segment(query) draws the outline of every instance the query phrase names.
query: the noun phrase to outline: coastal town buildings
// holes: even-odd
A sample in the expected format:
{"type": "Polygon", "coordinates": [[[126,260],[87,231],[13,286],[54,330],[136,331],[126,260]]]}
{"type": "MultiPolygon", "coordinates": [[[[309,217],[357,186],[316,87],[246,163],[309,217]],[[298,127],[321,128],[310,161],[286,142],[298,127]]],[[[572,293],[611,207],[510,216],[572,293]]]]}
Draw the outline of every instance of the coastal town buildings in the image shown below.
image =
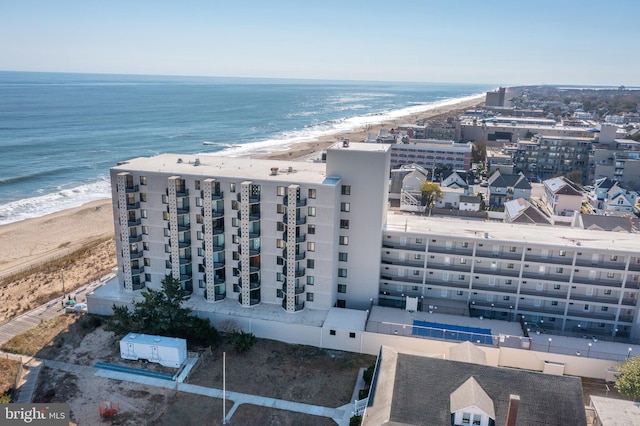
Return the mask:
{"type": "Polygon", "coordinates": [[[472,152],[473,147],[471,143],[455,143],[454,141],[436,140],[418,140],[412,139],[405,143],[396,143],[391,145],[391,167],[394,168],[409,164],[416,164],[424,168],[432,171],[438,168],[449,168],[455,170],[468,170],[471,168],[472,152]]]}

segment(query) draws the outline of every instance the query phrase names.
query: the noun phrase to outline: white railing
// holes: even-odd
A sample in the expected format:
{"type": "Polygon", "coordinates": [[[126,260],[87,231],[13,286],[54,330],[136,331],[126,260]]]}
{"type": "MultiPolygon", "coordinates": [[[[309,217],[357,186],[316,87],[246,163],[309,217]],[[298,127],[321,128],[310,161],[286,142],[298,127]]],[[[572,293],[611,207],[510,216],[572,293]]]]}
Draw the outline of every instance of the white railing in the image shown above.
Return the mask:
{"type": "Polygon", "coordinates": [[[353,415],[361,415],[363,414],[368,403],[368,398],[364,398],[364,399],[354,401],[354,408],[352,416],[353,415]]]}

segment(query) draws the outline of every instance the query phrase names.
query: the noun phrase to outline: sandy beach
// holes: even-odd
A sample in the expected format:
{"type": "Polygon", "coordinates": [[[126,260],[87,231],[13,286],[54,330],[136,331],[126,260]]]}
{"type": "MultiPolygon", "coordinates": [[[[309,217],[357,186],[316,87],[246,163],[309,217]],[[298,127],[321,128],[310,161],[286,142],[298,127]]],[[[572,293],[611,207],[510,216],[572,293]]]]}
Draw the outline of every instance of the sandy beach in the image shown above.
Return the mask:
{"type": "MultiPolygon", "coordinates": [[[[79,207],[40,217],[25,220],[0,226],[0,296],[4,302],[4,308],[0,308],[0,323],[36,306],[48,297],[61,297],[63,279],[67,295],[74,289],[108,272],[116,266],[113,219],[111,199],[91,202],[79,207]],[[49,268],[40,268],[36,274],[24,274],[24,272],[84,248],[88,249],[63,266],[53,265],[49,268]],[[6,278],[22,272],[17,280],[6,278]],[[64,266],[64,273],[59,271],[64,266]]],[[[483,101],[483,96],[474,99],[417,113],[343,133],[322,137],[316,140],[292,145],[285,150],[254,156],[269,159],[303,159],[326,148],[332,144],[345,138],[353,142],[362,142],[368,134],[377,134],[379,128],[391,129],[401,123],[413,123],[422,119],[444,118],[453,113],[476,106],[483,101]]]]}

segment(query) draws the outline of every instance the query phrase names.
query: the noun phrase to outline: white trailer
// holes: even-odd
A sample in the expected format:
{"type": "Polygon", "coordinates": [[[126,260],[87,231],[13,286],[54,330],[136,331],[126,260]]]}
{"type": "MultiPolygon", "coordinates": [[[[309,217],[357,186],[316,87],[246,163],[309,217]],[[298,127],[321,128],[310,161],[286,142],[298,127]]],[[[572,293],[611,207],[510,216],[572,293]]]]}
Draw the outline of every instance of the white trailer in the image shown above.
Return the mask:
{"type": "Polygon", "coordinates": [[[186,340],[184,339],[160,336],[132,333],[128,333],[120,342],[121,358],[131,360],[144,360],[151,362],[158,363],[163,366],[179,368],[187,358],[186,340]]]}

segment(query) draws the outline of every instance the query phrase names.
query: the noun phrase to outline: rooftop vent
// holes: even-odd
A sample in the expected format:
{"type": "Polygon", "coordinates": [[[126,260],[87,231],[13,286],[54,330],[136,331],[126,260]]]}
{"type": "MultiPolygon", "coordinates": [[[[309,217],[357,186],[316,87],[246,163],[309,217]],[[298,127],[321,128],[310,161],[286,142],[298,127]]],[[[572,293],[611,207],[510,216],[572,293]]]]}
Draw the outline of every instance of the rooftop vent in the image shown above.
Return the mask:
{"type": "Polygon", "coordinates": [[[344,148],[348,148],[349,146],[349,141],[348,139],[344,139],[342,142],[343,149],[344,148]]]}
{"type": "Polygon", "coordinates": [[[278,172],[279,168],[277,167],[271,167],[270,172],[271,170],[271,175],[273,176],[278,174],[278,172]]]}

